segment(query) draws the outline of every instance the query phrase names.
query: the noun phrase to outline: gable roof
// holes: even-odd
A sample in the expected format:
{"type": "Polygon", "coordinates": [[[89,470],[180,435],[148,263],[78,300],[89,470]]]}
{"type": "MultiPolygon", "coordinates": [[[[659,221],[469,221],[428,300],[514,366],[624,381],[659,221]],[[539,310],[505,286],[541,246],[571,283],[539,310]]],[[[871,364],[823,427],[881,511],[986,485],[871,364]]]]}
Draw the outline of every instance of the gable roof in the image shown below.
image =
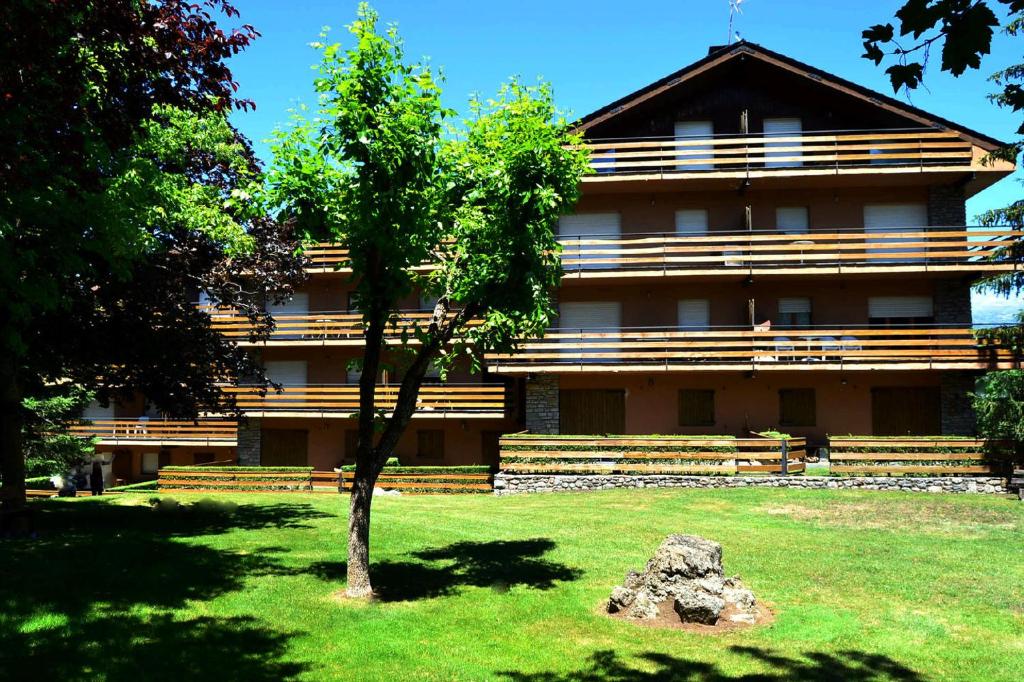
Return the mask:
{"type": "Polygon", "coordinates": [[[721,48],[712,48],[706,57],[660,79],[632,93],[610,103],[579,119],[574,129],[581,133],[598,124],[603,123],[640,104],[669,91],[691,79],[743,55],[750,56],[781,69],[810,78],[823,85],[911,119],[926,127],[941,127],[953,130],[984,149],[991,151],[1007,144],[997,139],[925,111],[894,98],[872,90],[771,50],[747,41],[741,41],[721,48]]]}

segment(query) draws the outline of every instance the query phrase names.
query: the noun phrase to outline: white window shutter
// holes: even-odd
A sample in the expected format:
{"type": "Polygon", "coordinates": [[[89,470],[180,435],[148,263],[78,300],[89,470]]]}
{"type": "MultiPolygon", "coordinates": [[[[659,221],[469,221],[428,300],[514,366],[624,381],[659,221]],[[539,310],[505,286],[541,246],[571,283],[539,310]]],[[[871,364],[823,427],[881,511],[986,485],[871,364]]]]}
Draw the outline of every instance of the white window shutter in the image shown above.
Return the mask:
{"type": "Polygon", "coordinates": [[[272,316],[277,317],[283,315],[306,315],[309,311],[309,295],[305,292],[295,292],[290,299],[279,304],[268,305],[267,310],[272,316]]]}
{"type": "Polygon", "coordinates": [[[708,230],[708,213],[707,209],[683,209],[675,211],[675,225],[677,234],[696,235],[706,234],[708,230]]]}
{"type": "Polygon", "coordinates": [[[809,298],[803,297],[788,297],[786,298],[780,298],[778,304],[778,309],[780,314],[785,314],[789,313],[794,314],[807,313],[811,313],[811,302],[809,298]]]}
{"type": "MultiPolygon", "coordinates": [[[[927,205],[922,203],[910,204],[869,204],[864,206],[863,214],[865,233],[881,233],[917,232],[928,224],[927,205]]],[[[916,238],[890,237],[871,237],[872,247],[866,249],[867,254],[902,254],[911,253],[921,250],[914,248],[887,248],[887,244],[916,241],[916,238]]],[[[909,262],[922,259],[894,258],[876,258],[868,257],[867,262],[874,263],[909,262]]]]}
{"type": "MultiPolygon", "coordinates": [[[[764,137],[799,137],[802,133],[802,123],[800,118],[766,118],[763,122],[764,137]]],[[[799,141],[788,141],[772,142],[766,138],[765,143],[766,148],[779,147],[786,147],[792,151],[772,152],[766,152],[766,158],[779,157],[789,158],[801,156],[800,145],[799,141]]],[[[765,167],[786,167],[801,166],[803,161],[776,161],[766,160],[765,167]]]]}
{"type": "Polygon", "coordinates": [[[306,385],[307,381],[307,361],[268,361],[264,363],[264,369],[267,376],[271,381],[288,386],[299,386],[306,385]]]}
{"type": "MultiPolygon", "coordinates": [[[[620,213],[581,213],[560,217],[558,231],[559,237],[564,240],[618,240],[621,234],[620,213]]],[[[617,266],[615,262],[620,247],[616,244],[580,245],[567,245],[568,254],[563,253],[563,264],[566,270],[613,268],[617,266]],[[602,251],[607,253],[588,253],[596,250],[602,251]]]]}
{"type": "Polygon", "coordinates": [[[709,160],[713,158],[713,146],[710,142],[713,136],[713,121],[703,120],[699,121],[677,121],[674,126],[675,139],[692,142],[707,139],[709,143],[705,144],[687,144],[676,148],[679,153],[676,158],[678,162],[685,162],[675,166],[674,170],[680,172],[687,172],[697,170],[709,170],[714,168],[714,163],[700,163],[704,160],[709,160]]]}
{"type": "Polygon", "coordinates": [[[778,231],[788,234],[804,234],[808,231],[809,223],[807,207],[778,207],[776,210],[776,227],[778,231]]]}
{"type": "Polygon", "coordinates": [[[694,331],[702,331],[708,329],[710,321],[709,301],[706,299],[679,300],[677,317],[678,321],[678,326],[687,328],[694,331]]]}
{"type": "Polygon", "coordinates": [[[933,299],[929,296],[883,296],[879,297],[870,297],[868,301],[869,317],[874,318],[907,318],[932,317],[934,310],[933,299]]]}

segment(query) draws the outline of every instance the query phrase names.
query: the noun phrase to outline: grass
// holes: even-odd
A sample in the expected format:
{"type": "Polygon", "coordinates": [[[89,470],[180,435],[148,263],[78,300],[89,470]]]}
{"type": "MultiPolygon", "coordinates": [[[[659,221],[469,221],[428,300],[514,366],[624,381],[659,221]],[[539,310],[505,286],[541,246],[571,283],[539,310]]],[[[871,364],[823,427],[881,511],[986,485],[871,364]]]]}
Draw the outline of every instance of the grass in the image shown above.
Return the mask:
{"type": "Polygon", "coordinates": [[[1024,506],[1005,497],[753,489],[745,490],[644,490],[499,498],[488,496],[405,496],[374,501],[373,558],[380,601],[365,605],[336,597],[344,583],[346,497],[325,494],[225,495],[201,503],[199,495],[174,496],[186,506],[165,502],[152,509],[143,495],[36,501],[38,539],[0,541],[0,671],[8,679],[383,679],[500,679],[545,682],[564,680],[1016,680],[1024,663],[1024,506]],[[601,603],[627,570],[641,567],[663,537],[670,532],[699,533],[724,543],[726,572],[737,573],[777,614],[770,626],[713,636],[640,627],[600,615],[601,603]]]}

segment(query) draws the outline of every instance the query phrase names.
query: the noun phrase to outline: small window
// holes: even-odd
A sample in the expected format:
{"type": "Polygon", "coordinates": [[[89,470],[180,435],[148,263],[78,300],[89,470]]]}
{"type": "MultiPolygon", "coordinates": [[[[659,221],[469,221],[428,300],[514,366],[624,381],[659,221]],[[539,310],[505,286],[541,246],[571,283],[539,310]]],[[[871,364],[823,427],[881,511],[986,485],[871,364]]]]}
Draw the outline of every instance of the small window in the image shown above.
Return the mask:
{"type": "Polygon", "coordinates": [[[707,209],[682,209],[675,212],[675,226],[677,234],[686,235],[699,235],[706,234],[708,230],[708,213],[707,209]]]}
{"type": "Polygon", "coordinates": [[[356,303],[357,294],[354,290],[347,292],[347,301],[346,299],[347,312],[352,313],[358,313],[360,312],[356,303]]]}
{"type": "Polygon", "coordinates": [[[779,394],[780,426],[816,426],[816,397],[814,389],[780,389],[779,394]]]}
{"type": "Polygon", "coordinates": [[[881,296],[868,298],[868,311],[869,323],[873,326],[879,326],[883,327],[892,326],[929,324],[934,322],[934,304],[931,296],[881,296]]]}
{"type": "Polygon", "coordinates": [[[679,426],[715,426],[714,390],[694,389],[681,389],[679,393],[679,426]]]}
{"type": "Polygon", "coordinates": [[[193,454],[193,465],[204,465],[213,463],[215,460],[215,456],[213,452],[197,452],[193,454]]]}
{"type": "Polygon", "coordinates": [[[688,299],[679,301],[677,314],[678,326],[693,331],[704,331],[708,330],[710,321],[709,300],[705,299],[688,299]]]}
{"type": "Polygon", "coordinates": [[[430,459],[442,459],[444,456],[444,431],[439,429],[417,430],[417,456],[421,458],[430,459]]]}
{"type": "Polygon", "coordinates": [[[158,452],[147,452],[142,453],[141,464],[141,473],[146,474],[154,474],[158,473],[160,456],[158,452]]]}
{"type": "Polygon", "coordinates": [[[779,298],[778,311],[779,325],[785,327],[798,327],[809,326],[811,323],[811,302],[810,298],[803,297],[779,298]]]}

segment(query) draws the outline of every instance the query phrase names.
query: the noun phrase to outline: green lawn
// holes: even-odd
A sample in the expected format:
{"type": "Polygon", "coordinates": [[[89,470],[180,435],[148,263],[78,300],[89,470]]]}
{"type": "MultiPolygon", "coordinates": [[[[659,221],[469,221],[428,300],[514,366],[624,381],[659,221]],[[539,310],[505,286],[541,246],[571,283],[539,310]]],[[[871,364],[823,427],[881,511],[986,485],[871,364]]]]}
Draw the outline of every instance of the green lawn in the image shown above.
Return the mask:
{"type": "Polygon", "coordinates": [[[374,502],[373,557],[382,600],[368,605],[336,599],[344,575],[346,498],[330,495],[234,495],[188,509],[152,510],[145,495],[37,502],[39,539],[0,542],[0,671],[6,679],[322,679],[701,680],[1020,680],[1024,657],[1024,505],[1003,497],[752,489],[711,491],[618,491],[497,498],[489,496],[411,496],[379,499],[374,502]],[[640,627],[598,614],[603,601],[628,568],[640,568],[665,534],[673,532],[703,534],[724,544],[726,572],[737,573],[777,614],[770,626],[715,636],[640,627]]]}

